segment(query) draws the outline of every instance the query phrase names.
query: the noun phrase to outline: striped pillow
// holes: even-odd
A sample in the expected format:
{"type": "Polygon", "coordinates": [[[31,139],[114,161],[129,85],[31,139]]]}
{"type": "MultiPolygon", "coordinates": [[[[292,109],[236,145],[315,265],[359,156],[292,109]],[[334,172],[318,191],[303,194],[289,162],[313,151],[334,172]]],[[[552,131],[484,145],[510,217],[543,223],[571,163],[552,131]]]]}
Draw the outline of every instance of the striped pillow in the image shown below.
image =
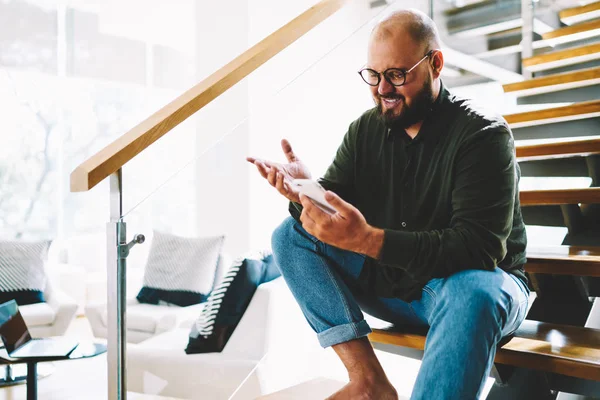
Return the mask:
{"type": "Polygon", "coordinates": [[[193,238],[180,237],[155,231],[144,274],[143,286],[137,297],[140,303],[157,304],[166,303],[181,306],[187,306],[204,302],[211,291],[216,271],[218,260],[224,240],[224,236],[193,238]]]}
{"type": "Polygon", "coordinates": [[[280,273],[270,252],[262,252],[236,260],[225,275],[221,282],[211,293],[199,317],[192,326],[186,351],[187,354],[221,352],[241,319],[257,288],[260,284],[268,282],[280,276],[280,273]]]}
{"type": "Polygon", "coordinates": [[[44,261],[47,257],[48,248],[50,243],[49,241],[26,242],[22,241],[2,241],[0,244],[0,304],[14,299],[21,306],[29,304],[39,303],[45,301],[43,293],[46,287],[47,279],[44,267],[44,261]]]}

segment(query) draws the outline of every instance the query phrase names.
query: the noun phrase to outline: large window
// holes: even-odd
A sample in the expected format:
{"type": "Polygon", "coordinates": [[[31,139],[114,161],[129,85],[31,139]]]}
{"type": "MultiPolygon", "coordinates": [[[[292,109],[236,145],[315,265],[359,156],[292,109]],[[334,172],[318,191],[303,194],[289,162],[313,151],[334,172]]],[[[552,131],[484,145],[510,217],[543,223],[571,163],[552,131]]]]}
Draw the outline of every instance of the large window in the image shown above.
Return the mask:
{"type": "MultiPolygon", "coordinates": [[[[102,229],[108,217],[108,190],[105,183],[85,194],[69,193],[69,174],[78,164],[126,131],[193,83],[195,74],[194,29],[194,2],[189,0],[166,6],[161,2],[74,1],[62,2],[39,0],[0,0],[0,107],[2,118],[0,138],[0,235],[5,239],[55,238],[102,229]],[[159,22],[159,17],[176,22],[168,28],[159,22]]],[[[140,174],[135,180],[137,187],[143,187],[148,174],[140,174]]],[[[191,149],[189,154],[177,154],[178,158],[191,159],[194,145],[181,147],[191,149]]],[[[179,135],[189,141],[193,135],[179,135]]]]}

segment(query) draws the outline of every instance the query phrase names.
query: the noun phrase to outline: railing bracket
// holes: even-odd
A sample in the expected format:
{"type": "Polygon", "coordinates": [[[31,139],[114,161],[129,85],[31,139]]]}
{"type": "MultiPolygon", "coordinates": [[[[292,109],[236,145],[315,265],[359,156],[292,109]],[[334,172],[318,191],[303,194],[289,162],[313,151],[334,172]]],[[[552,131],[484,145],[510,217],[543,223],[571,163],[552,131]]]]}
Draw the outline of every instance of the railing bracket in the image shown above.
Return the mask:
{"type": "Polygon", "coordinates": [[[131,248],[137,244],[141,244],[145,242],[145,236],[142,234],[136,234],[133,240],[128,243],[119,244],[117,249],[118,253],[118,258],[122,260],[127,258],[129,254],[131,248]]]}

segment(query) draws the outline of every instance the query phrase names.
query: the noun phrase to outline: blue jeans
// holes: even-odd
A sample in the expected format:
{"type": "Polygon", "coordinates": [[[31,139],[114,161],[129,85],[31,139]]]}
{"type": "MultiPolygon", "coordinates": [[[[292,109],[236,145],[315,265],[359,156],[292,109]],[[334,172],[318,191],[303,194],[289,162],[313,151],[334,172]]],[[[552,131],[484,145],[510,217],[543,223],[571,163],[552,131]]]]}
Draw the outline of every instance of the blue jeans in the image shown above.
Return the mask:
{"type": "Polygon", "coordinates": [[[398,325],[410,325],[429,328],[423,360],[412,394],[411,399],[477,399],[492,366],[497,345],[501,339],[515,331],[524,319],[526,314],[529,290],[518,278],[497,268],[493,271],[477,270],[465,270],[445,278],[432,279],[424,286],[421,299],[408,302],[399,299],[360,295],[351,290],[359,276],[364,264],[365,256],[324,244],[304,230],[299,222],[289,217],[273,232],[272,245],[275,259],[286,282],[323,347],[331,346],[368,335],[372,331],[364,318],[362,310],[373,316],[398,325]]]}

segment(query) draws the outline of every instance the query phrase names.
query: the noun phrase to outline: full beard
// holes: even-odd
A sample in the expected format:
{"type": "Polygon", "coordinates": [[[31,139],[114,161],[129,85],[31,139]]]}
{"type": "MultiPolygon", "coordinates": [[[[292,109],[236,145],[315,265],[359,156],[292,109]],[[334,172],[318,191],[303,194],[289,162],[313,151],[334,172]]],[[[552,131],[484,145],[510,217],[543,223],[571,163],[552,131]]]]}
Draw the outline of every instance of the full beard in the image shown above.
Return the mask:
{"type": "Polygon", "coordinates": [[[404,96],[395,93],[385,98],[398,98],[402,100],[402,111],[397,116],[394,109],[383,110],[381,95],[376,100],[377,109],[380,117],[388,128],[395,128],[406,129],[423,120],[429,112],[434,101],[434,97],[431,88],[430,79],[427,80],[415,97],[412,105],[410,107],[405,101],[404,96]]]}

